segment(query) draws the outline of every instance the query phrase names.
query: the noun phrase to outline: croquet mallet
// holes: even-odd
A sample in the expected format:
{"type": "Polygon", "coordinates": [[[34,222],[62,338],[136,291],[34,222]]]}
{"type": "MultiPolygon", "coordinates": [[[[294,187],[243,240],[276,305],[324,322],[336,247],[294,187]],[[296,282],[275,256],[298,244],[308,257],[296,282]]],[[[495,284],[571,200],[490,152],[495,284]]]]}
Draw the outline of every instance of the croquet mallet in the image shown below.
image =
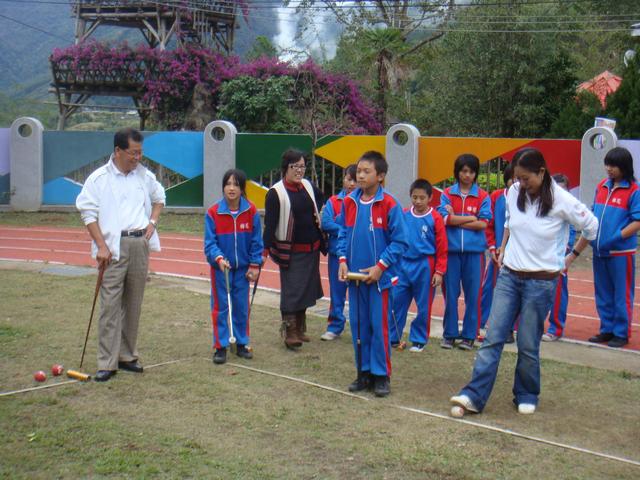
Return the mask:
{"type": "Polygon", "coordinates": [[[354,272],[347,272],[347,280],[355,282],[356,292],[356,300],[354,308],[356,315],[356,344],[357,366],[357,370],[358,378],[360,378],[362,373],[362,358],[361,337],[360,326],[361,328],[359,305],[358,305],[360,297],[359,288],[360,282],[367,278],[366,274],[354,272]]]}
{"type": "Polygon", "coordinates": [[[232,309],[231,296],[230,289],[229,272],[229,268],[224,269],[226,288],[227,292],[228,310],[228,326],[230,333],[229,340],[231,352],[235,352],[236,340],[233,330],[232,309]]]}
{"type": "MultiPolygon", "coordinates": [[[[89,336],[98,295],[102,284],[104,274],[105,266],[101,265],[99,269],[91,311],[88,325],[83,348],[79,368],[82,369],[85,354],[89,336]]],[[[82,381],[88,381],[92,378],[90,375],[74,370],[67,370],[67,376],[82,381]]]]}

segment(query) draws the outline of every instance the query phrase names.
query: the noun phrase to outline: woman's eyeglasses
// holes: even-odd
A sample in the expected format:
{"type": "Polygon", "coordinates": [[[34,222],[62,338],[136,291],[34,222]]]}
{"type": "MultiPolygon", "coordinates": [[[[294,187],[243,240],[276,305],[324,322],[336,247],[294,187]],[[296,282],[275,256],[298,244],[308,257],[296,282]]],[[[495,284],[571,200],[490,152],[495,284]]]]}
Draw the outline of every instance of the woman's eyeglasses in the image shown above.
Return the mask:
{"type": "Polygon", "coordinates": [[[292,170],[301,171],[305,171],[306,169],[306,165],[300,165],[290,164],[289,167],[292,170]]]}

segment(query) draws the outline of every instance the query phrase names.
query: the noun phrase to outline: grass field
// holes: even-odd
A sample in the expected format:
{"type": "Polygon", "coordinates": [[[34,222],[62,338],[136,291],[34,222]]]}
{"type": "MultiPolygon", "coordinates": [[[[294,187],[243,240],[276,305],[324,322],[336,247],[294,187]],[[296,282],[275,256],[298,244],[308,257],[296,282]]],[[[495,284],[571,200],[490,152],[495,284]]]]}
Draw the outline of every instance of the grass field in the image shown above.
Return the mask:
{"type": "MultiPolygon", "coordinates": [[[[153,277],[146,292],[139,346],[145,366],[182,358],[182,362],[146,370],[142,376],[121,372],[107,384],[89,382],[0,398],[0,459],[0,475],[4,478],[283,478],[523,479],[530,478],[639,478],[639,467],[528,441],[454,422],[398,410],[396,404],[444,414],[448,411],[448,398],[468,380],[474,355],[460,351],[444,351],[431,343],[422,354],[394,353],[392,395],[384,400],[365,395],[368,401],[228,365],[218,366],[211,364],[209,298],[163,279],[153,277]]],[[[636,376],[543,360],[543,392],[538,413],[532,416],[518,416],[510,400],[515,356],[505,353],[494,393],[484,414],[469,419],[640,461],[640,412],[635,407],[640,396],[640,379],[636,376]]],[[[32,373],[59,361],[69,368],[77,368],[85,334],[95,277],[67,277],[22,271],[2,270],[0,274],[0,369],[1,392],[33,386],[32,373]]],[[[328,344],[316,340],[324,328],[324,319],[310,317],[309,328],[314,340],[297,353],[285,351],[278,336],[279,312],[256,304],[251,329],[256,358],[243,364],[344,390],[355,375],[349,336],[328,344]]],[[[95,372],[95,324],[84,363],[86,371],[95,372]]]]}

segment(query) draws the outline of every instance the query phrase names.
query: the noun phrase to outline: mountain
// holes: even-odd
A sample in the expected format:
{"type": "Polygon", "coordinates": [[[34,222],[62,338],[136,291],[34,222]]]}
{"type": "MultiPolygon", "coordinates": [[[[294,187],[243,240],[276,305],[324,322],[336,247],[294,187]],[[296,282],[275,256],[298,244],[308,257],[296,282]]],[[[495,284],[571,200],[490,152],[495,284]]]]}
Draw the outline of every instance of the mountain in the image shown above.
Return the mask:
{"type": "MultiPolygon", "coordinates": [[[[71,5],[63,0],[52,0],[47,3],[25,0],[10,0],[0,3],[0,82],[0,92],[12,98],[27,97],[39,100],[52,100],[51,96],[47,93],[51,79],[48,58],[54,48],[71,45],[74,41],[75,20],[71,15],[71,5]]],[[[250,10],[247,21],[239,14],[234,40],[234,54],[242,56],[250,47],[256,36],[262,35],[272,39],[278,34],[278,23],[275,19],[275,7],[271,13],[268,9],[260,8],[254,16],[250,10]]],[[[140,33],[129,29],[118,29],[111,27],[99,27],[92,38],[116,42],[125,40],[132,45],[145,41],[140,33]]]]}

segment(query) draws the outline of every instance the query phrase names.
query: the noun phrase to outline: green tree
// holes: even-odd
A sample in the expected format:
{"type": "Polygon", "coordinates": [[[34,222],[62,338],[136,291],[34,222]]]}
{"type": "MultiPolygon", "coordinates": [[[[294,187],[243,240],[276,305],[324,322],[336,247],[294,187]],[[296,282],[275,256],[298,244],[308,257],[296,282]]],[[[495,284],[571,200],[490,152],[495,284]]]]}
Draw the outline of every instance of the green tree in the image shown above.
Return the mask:
{"type": "Polygon", "coordinates": [[[288,132],[295,128],[296,122],[294,115],[287,101],[290,97],[294,83],[293,79],[285,76],[260,79],[248,76],[242,76],[225,82],[221,87],[220,98],[218,106],[219,118],[233,122],[239,131],[254,132],[288,132]]]}
{"type": "Polygon", "coordinates": [[[640,61],[637,54],[634,59],[628,64],[623,73],[623,79],[621,84],[617,91],[612,94],[608,99],[606,115],[617,120],[616,128],[622,138],[640,138],[640,61]]]}
{"type": "Polygon", "coordinates": [[[598,98],[592,93],[588,91],[582,91],[577,95],[575,99],[570,100],[560,111],[557,118],[554,121],[546,137],[555,138],[580,139],[589,128],[593,126],[594,118],[602,114],[602,107],[598,98]]]}
{"type": "Polygon", "coordinates": [[[255,60],[262,57],[273,58],[278,58],[278,52],[276,48],[272,43],[266,36],[261,35],[256,37],[251,47],[247,53],[246,52],[245,58],[249,61],[255,60]]]}

